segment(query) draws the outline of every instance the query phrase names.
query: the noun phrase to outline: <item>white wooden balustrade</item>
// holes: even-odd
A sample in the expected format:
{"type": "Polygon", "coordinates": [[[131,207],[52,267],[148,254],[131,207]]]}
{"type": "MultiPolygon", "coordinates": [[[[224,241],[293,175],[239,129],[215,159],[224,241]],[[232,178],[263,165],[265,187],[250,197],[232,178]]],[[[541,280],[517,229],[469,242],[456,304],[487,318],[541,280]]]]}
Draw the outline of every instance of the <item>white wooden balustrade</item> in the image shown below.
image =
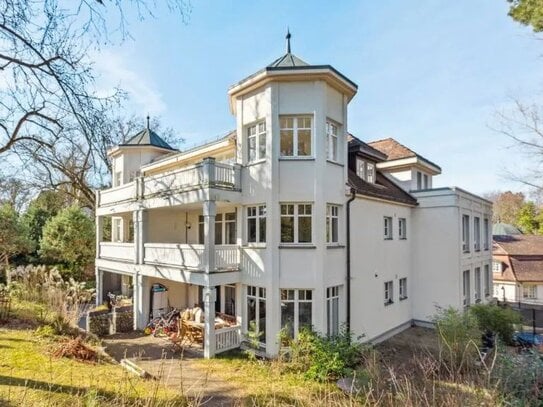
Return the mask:
{"type": "Polygon", "coordinates": [[[136,182],[132,181],[123,185],[100,191],[99,198],[99,206],[108,205],[122,202],[137,198],[136,197],[136,182]]]}
{"type": "MultiPolygon", "coordinates": [[[[205,246],[197,244],[154,243],[153,243],[144,243],[144,263],[153,264],[162,264],[196,270],[205,270],[204,257],[205,246]]],[[[239,260],[240,256],[238,247],[234,245],[218,245],[215,247],[216,267],[218,271],[225,270],[232,270],[239,268],[239,260]]]]}
{"type": "Polygon", "coordinates": [[[215,330],[216,346],[216,353],[219,353],[234,349],[239,347],[241,343],[241,326],[237,325],[235,326],[217,329],[215,330]]]}
{"type": "Polygon", "coordinates": [[[241,168],[237,165],[233,165],[225,163],[218,163],[214,161],[189,166],[173,171],[146,177],[140,177],[135,181],[116,187],[99,191],[98,198],[98,202],[99,206],[105,206],[142,198],[145,199],[160,195],[193,190],[206,187],[224,189],[241,190],[241,168]]]}
{"type": "Polygon", "coordinates": [[[114,242],[100,242],[100,251],[99,256],[100,258],[117,260],[133,262],[135,261],[135,252],[134,243],[114,242]]]}

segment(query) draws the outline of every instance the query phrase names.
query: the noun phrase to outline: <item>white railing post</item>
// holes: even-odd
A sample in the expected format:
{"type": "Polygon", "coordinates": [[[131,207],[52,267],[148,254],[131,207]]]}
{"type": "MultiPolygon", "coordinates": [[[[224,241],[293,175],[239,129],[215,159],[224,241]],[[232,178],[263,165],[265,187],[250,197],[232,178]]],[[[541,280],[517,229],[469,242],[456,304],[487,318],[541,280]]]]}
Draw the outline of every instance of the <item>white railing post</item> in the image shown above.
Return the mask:
{"type": "Polygon", "coordinates": [[[215,181],[215,158],[211,157],[210,157],[203,159],[202,164],[203,168],[203,185],[207,187],[214,185],[215,181]]]}

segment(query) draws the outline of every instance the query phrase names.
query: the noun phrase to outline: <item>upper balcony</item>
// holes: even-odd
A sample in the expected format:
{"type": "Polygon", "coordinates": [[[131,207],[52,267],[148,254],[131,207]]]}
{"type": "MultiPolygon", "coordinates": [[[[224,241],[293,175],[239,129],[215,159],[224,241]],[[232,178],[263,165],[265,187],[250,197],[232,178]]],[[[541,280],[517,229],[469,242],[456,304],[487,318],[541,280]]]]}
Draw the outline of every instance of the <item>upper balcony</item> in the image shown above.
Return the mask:
{"type": "MultiPolygon", "coordinates": [[[[134,181],[112,188],[97,191],[97,214],[100,215],[117,211],[127,211],[134,210],[130,207],[137,202],[143,202],[144,206],[148,208],[170,206],[187,203],[200,202],[210,199],[212,190],[218,193],[218,198],[231,201],[241,192],[241,167],[237,164],[229,164],[216,162],[214,158],[206,158],[202,162],[176,170],[154,175],[139,177],[134,181]]],[[[213,194],[213,198],[217,199],[217,194],[213,194]]]]}

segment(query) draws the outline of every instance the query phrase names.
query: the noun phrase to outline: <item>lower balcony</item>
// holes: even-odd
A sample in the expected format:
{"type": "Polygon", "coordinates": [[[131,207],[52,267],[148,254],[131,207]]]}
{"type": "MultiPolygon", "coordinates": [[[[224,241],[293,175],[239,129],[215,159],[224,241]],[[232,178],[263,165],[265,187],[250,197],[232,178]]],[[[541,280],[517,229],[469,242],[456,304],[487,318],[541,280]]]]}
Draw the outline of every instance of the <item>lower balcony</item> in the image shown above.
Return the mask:
{"type": "MultiPolygon", "coordinates": [[[[205,246],[198,244],[151,243],[146,243],[144,246],[144,264],[163,265],[178,267],[190,270],[205,270],[205,260],[204,256],[205,246]]],[[[240,257],[240,248],[235,245],[217,245],[215,248],[215,271],[233,271],[239,269],[240,257]]]]}
{"type": "MultiPolygon", "coordinates": [[[[203,271],[206,269],[205,258],[205,246],[200,244],[156,243],[144,243],[143,264],[174,267],[184,269],[191,271],[203,271]]],[[[97,258],[128,263],[137,263],[136,254],[134,243],[116,242],[100,242],[100,250],[97,258]]],[[[215,245],[215,267],[213,271],[217,272],[238,271],[240,263],[240,248],[236,245],[215,245]]]]}

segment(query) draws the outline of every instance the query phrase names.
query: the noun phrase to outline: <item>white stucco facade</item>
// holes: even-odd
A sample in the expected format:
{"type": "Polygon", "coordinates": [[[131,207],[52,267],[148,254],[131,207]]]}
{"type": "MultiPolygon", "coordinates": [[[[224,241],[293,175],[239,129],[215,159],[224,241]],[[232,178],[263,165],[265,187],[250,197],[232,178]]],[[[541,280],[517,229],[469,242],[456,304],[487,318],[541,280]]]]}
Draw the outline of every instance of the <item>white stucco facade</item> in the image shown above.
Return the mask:
{"type": "MultiPolygon", "coordinates": [[[[150,289],[156,282],[168,288],[170,306],[180,308],[203,304],[207,319],[213,320],[215,311],[234,313],[242,333],[254,327],[261,332],[262,347],[271,357],[279,351],[278,335],[282,327],[295,336],[304,325],[330,335],[348,321],[353,332],[375,342],[417,321],[430,322],[436,306],[464,307],[463,271],[482,267],[491,262],[490,248],[462,253],[462,214],[488,219],[491,215],[491,204],[460,189],[431,189],[431,176],[438,172],[418,161],[392,165],[381,157],[369,186],[379,192],[378,177],[387,177],[387,188],[405,195],[405,202],[393,198],[370,196],[350,184],[353,155],[348,138],[348,104],[358,89],[355,84],[328,65],[304,65],[294,61],[291,65],[273,64],[229,89],[230,107],[236,121],[236,131],[224,139],[189,151],[175,153],[147,146],[118,147],[112,155],[114,188],[97,192],[97,272],[98,302],[111,287],[105,287],[104,272],[132,276],[134,288],[135,328],[142,329],[148,321],[150,289]],[[427,171],[430,177],[424,190],[410,193],[417,171],[427,171]],[[103,241],[104,218],[112,217],[112,242],[103,241]],[[391,218],[392,234],[384,237],[383,218],[391,218]],[[348,244],[350,244],[350,293],[347,282],[348,244]],[[350,236],[347,236],[347,212],[350,208],[350,236]],[[349,304],[351,319],[347,320],[349,304]]],[[[206,356],[215,354],[215,344],[206,340],[206,356]]],[[[213,324],[206,323],[206,339],[215,335],[213,324]]],[[[474,292],[467,293],[472,303],[477,300],[474,292]]]]}

